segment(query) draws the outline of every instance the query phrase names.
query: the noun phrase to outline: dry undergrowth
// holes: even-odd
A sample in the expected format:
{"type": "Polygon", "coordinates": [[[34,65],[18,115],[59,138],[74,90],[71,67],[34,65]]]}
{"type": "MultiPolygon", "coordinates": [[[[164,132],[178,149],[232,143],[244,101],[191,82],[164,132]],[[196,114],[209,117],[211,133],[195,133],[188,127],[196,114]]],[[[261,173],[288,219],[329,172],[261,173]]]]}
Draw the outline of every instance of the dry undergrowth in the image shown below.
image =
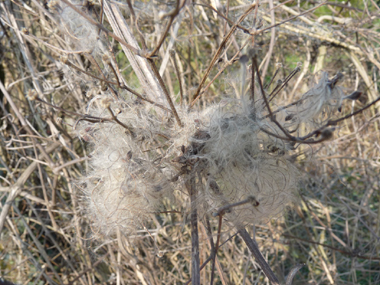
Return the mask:
{"type": "Polygon", "coordinates": [[[244,228],[254,237],[264,257],[282,285],[292,273],[296,277],[285,284],[379,284],[380,220],[378,102],[378,94],[380,22],[377,18],[380,10],[374,1],[329,2],[324,4],[311,1],[297,5],[291,1],[253,4],[240,1],[223,1],[214,7],[202,2],[137,2],[32,0],[0,2],[1,156],[0,277],[21,284],[182,284],[194,277],[194,269],[207,262],[199,277],[200,284],[269,284],[247,244],[244,228]],[[193,235],[199,232],[199,251],[193,235]]]}

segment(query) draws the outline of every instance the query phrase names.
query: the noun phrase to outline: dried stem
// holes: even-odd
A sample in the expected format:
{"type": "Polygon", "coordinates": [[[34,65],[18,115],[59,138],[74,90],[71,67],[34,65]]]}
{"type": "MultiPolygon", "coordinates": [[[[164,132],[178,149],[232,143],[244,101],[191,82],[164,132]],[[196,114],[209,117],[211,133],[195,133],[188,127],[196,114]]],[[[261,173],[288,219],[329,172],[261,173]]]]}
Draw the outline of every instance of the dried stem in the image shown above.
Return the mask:
{"type": "MultiPolygon", "coordinates": [[[[226,16],[223,15],[223,14],[213,7],[204,3],[194,3],[194,5],[205,7],[211,10],[216,13],[219,17],[223,18],[226,22],[224,23],[227,23],[231,25],[232,25],[236,24],[230,19],[226,16]]],[[[243,31],[248,34],[249,32],[250,34],[250,30],[238,24],[237,23],[237,28],[243,31]]]]}
{"type": "MultiPolygon", "coordinates": [[[[251,70],[251,87],[250,85],[251,93],[251,101],[253,106],[254,106],[255,94],[255,71],[252,65],[251,70]]],[[[253,62],[253,59],[252,60],[253,62]]]]}
{"type": "Polygon", "coordinates": [[[300,71],[300,68],[298,67],[296,67],[279,86],[276,86],[276,87],[271,93],[268,97],[270,98],[269,101],[270,102],[272,101],[277,94],[281,91],[294,75],[300,71]]]}
{"type": "Polygon", "coordinates": [[[98,117],[87,115],[80,114],[75,112],[69,111],[65,109],[51,104],[39,98],[36,98],[35,100],[52,107],[65,113],[70,115],[79,116],[81,117],[80,120],[83,120],[95,123],[100,122],[112,121],[114,119],[110,118],[106,118],[98,117]]]}
{"type": "Polygon", "coordinates": [[[211,273],[210,285],[213,285],[214,279],[215,266],[217,253],[219,248],[220,238],[221,233],[222,221],[223,215],[219,215],[218,230],[217,239],[215,247],[212,251],[212,261],[213,259],[211,273]]]}
{"type": "Polygon", "coordinates": [[[252,196],[251,196],[246,199],[235,203],[226,205],[220,208],[219,208],[217,212],[213,214],[214,216],[223,215],[223,213],[228,212],[230,212],[233,207],[235,207],[250,203],[254,206],[259,206],[259,202],[252,196]]]}
{"type": "Polygon", "coordinates": [[[152,59],[148,59],[148,61],[162,89],[168,102],[171,109],[176,120],[178,125],[181,127],[182,125],[181,121],[179,117],[175,107],[169,93],[163,80],[160,74],[159,73],[157,68],[153,60],[152,59]]]}
{"type": "Polygon", "coordinates": [[[256,243],[249,235],[247,231],[243,228],[238,231],[240,235],[245,242],[253,256],[254,256],[256,261],[259,265],[262,270],[272,284],[276,285],[280,284],[277,278],[264,258],[259,250],[259,249],[256,243]]]}
{"type": "Polygon", "coordinates": [[[188,174],[188,180],[186,183],[186,187],[188,191],[190,197],[191,209],[190,217],[191,231],[191,243],[192,247],[191,260],[191,279],[192,285],[200,285],[200,270],[199,247],[198,223],[197,211],[197,207],[196,203],[197,193],[195,185],[195,174],[196,173],[192,172],[188,174]]]}
{"type": "Polygon", "coordinates": [[[115,122],[123,127],[128,131],[130,135],[133,135],[133,130],[128,126],[121,122],[114,114],[111,108],[109,107],[107,107],[107,109],[110,113],[112,117],[112,118],[115,122]]]}
{"type": "Polygon", "coordinates": [[[284,285],[292,285],[293,280],[298,271],[306,264],[299,264],[294,267],[293,267],[288,276],[286,280],[286,284],[284,285]]]}
{"type": "Polygon", "coordinates": [[[183,103],[183,91],[181,78],[177,63],[175,56],[175,51],[173,50],[171,50],[170,53],[171,56],[174,64],[175,70],[177,77],[179,85],[180,93],[180,104],[182,107],[183,103]]]}
{"type": "MultiPolygon", "coordinates": [[[[8,212],[12,204],[17,197],[20,193],[25,184],[29,177],[34,171],[37,167],[38,166],[38,162],[34,161],[28,167],[22,174],[18,179],[10,188],[11,189],[6,201],[2,207],[1,213],[0,216],[0,234],[2,232],[6,218],[7,218],[8,212]]],[[[48,154],[56,149],[60,144],[61,143],[54,143],[48,147],[45,152],[46,153],[48,154]]],[[[39,155],[37,160],[42,160],[44,157],[44,155],[39,155]]]]}
{"type": "Polygon", "coordinates": [[[190,107],[193,107],[195,104],[199,99],[201,95],[201,90],[213,67],[222,52],[224,47],[228,41],[235,31],[239,23],[244,20],[247,15],[255,8],[256,4],[252,4],[243,14],[238,20],[230,29],[229,33],[226,35],[215,54],[210,63],[202,79],[198,86],[198,88],[193,97],[190,107]]]}
{"type": "Polygon", "coordinates": [[[278,73],[280,69],[281,68],[277,68],[269,83],[265,86],[264,85],[264,90],[267,90],[270,85],[272,84],[278,73]]]}
{"type": "Polygon", "coordinates": [[[273,28],[284,24],[285,23],[293,20],[303,15],[307,14],[324,5],[328,2],[326,1],[325,1],[314,7],[310,9],[295,16],[280,22],[268,27],[266,27],[255,32],[253,35],[256,35],[261,33],[265,31],[273,28]]]}
{"type": "Polygon", "coordinates": [[[149,57],[154,57],[160,48],[164,41],[175,18],[178,14],[179,12],[180,0],[176,0],[176,5],[175,9],[171,12],[169,13],[170,17],[169,22],[166,27],[166,28],[159,41],[159,42],[155,48],[150,54],[149,57]]]}
{"type": "Polygon", "coordinates": [[[253,57],[253,61],[252,63],[254,68],[256,69],[257,77],[262,95],[263,98],[268,111],[269,115],[271,119],[277,126],[288,138],[288,139],[292,140],[295,138],[289,134],[278,121],[274,117],[269,104],[267,97],[266,97],[264,89],[262,83],[259,71],[257,64],[256,57],[253,57]]]}
{"type": "MultiPolygon", "coordinates": [[[[200,270],[203,270],[206,265],[211,261],[213,257],[211,256],[207,258],[205,262],[201,265],[200,270]]],[[[187,285],[191,283],[192,283],[192,279],[191,278],[183,285],[187,285]]]]}

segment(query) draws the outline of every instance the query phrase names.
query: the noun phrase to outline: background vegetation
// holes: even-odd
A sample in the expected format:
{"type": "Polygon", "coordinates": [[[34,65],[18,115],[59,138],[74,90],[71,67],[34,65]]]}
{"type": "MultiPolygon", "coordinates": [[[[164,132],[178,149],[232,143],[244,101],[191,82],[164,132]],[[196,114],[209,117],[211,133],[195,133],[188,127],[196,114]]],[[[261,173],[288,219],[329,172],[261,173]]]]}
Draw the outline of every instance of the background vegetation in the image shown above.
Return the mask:
{"type": "MultiPolygon", "coordinates": [[[[49,2],[37,0],[5,0],[0,3],[1,148],[0,153],[1,194],[0,235],[0,277],[21,284],[182,284],[190,279],[191,241],[186,198],[180,206],[168,205],[173,211],[151,215],[152,221],[124,239],[102,239],[95,236],[81,203],[82,195],[78,183],[88,169],[88,146],[85,138],[78,135],[75,126],[87,107],[106,85],[97,65],[84,55],[99,39],[87,39],[85,26],[70,26],[78,15],[65,19],[60,10],[66,4],[55,0],[49,2]],[[82,70],[78,71],[67,65],[67,58],[82,70]],[[82,40],[70,38],[70,32],[74,36],[81,33],[82,40]],[[85,75],[83,71],[95,75],[98,79],[85,75]],[[36,96],[47,103],[34,100],[36,96]]],[[[344,101],[340,117],[352,113],[378,98],[380,59],[380,2],[375,0],[329,1],[261,1],[236,28],[222,49],[220,47],[231,28],[251,5],[251,1],[181,1],[178,12],[176,1],[83,1],[72,2],[82,13],[116,34],[108,13],[104,13],[107,4],[117,7],[141,48],[152,51],[159,47],[155,61],[172,99],[179,104],[182,90],[184,104],[190,105],[202,79],[206,78],[196,109],[240,93],[241,66],[237,60],[251,48],[256,51],[264,83],[269,83],[277,72],[274,84],[288,76],[297,66],[301,68],[284,87],[278,96],[285,102],[294,102],[315,83],[324,70],[332,77],[339,71],[345,76],[339,84],[347,95],[356,90],[364,93],[357,101],[344,101]],[[218,52],[217,61],[213,65],[211,60],[218,52]],[[210,74],[205,78],[205,72],[210,66],[210,74]]],[[[345,120],[337,126],[332,139],[317,145],[300,146],[293,161],[303,175],[296,201],[283,216],[247,229],[253,234],[263,254],[282,283],[296,264],[305,263],[296,276],[292,284],[380,284],[380,185],[379,104],[374,104],[363,112],[345,120]]],[[[232,228],[224,225],[216,261],[215,284],[269,284],[245,244],[232,228]]],[[[99,29],[99,37],[113,50],[120,73],[131,88],[149,97],[148,91],[117,39],[99,29]]],[[[201,264],[211,255],[211,248],[205,226],[199,223],[201,264]]],[[[201,284],[209,284],[211,265],[207,265],[201,272],[201,284]]],[[[210,220],[212,229],[217,232],[218,218],[210,220]]],[[[149,104],[137,98],[135,104],[149,104]]],[[[105,64],[100,63],[100,69],[106,70],[105,64]]],[[[114,78],[108,69],[107,77],[114,78]]]]}

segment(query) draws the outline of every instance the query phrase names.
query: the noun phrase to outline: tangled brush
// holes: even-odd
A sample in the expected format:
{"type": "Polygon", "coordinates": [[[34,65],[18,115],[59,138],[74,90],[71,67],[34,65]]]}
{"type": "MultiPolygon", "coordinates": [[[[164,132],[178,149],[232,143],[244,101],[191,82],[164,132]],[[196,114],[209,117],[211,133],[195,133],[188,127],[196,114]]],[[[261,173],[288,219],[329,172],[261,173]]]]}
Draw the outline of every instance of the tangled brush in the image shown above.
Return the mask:
{"type": "MultiPolygon", "coordinates": [[[[8,196],[0,221],[0,226],[13,230],[12,223],[18,223],[22,216],[19,212],[6,219],[11,207],[32,218],[27,224],[39,224],[31,230],[38,237],[51,231],[61,244],[71,246],[73,238],[77,237],[72,253],[85,246],[99,245],[93,253],[86,250],[74,257],[78,266],[61,282],[62,266],[55,275],[56,283],[82,282],[121,283],[125,280],[135,283],[173,283],[189,279],[195,285],[219,282],[213,278],[216,256],[229,256],[219,251],[229,233],[236,233],[241,241],[230,245],[239,250],[242,258],[234,256],[235,260],[247,261],[245,268],[234,261],[234,275],[229,278],[233,283],[260,282],[265,278],[261,274],[253,281],[254,272],[248,273],[250,259],[241,248],[246,245],[262,271],[273,284],[278,284],[276,277],[260,253],[251,233],[265,236],[272,223],[254,230],[254,225],[267,223],[272,219],[277,219],[298,196],[298,189],[305,191],[297,165],[301,162],[305,171],[315,166],[311,161],[316,151],[323,153],[325,146],[313,147],[330,139],[341,122],[365,109],[364,100],[339,115],[345,99],[356,99],[360,92],[345,96],[346,90],[338,86],[341,74],[316,73],[314,82],[310,81],[303,95],[295,92],[306,87],[301,79],[309,77],[310,64],[315,63],[313,37],[318,45],[317,33],[302,33],[308,37],[305,41],[287,34],[296,19],[314,11],[311,22],[330,21],[336,23],[335,19],[315,18],[322,4],[310,3],[290,13],[289,5],[272,6],[272,1],[258,5],[258,1],[243,3],[224,1],[216,6],[188,1],[128,1],[50,0],[44,4],[33,1],[25,6],[9,1],[4,2],[4,32],[0,32],[6,60],[2,66],[7,76],[2,80],[4,99],[3,133],[5,144],[2,155],[9,166],[2,184],[10,184],[2,191],[8,196]],[[38,167],[25,184],[16,181],[30,163],[38,167]],[[301,72],[300,63],[289,73],[289,65],[294,58],[307,63],[301,72]],[[23,196],[33,211],[28,210],[15,198],[23,196]],[[270,66],[274,59],[287,62],[287,66],[270,66]],[[109,269],[100,276],[97,271],[104,263],[109,269]],[[38,217],[41,211],[43,220],[51,223],[52,227],[45,227],[38,217]],[[31,188],[33,193],[26,193],[24,187],[12,187],[14,183],[31,188]],[[12,96],[22,105],[10,105],[12,96]],[[63,151],[51,150],[60,144],[65,147],[63,151]],[[202,265],[200,261],[211,262],[211,269],[202,265]],[[68,182],[77,181],[75,191],[68,182]],[[203,267],[207,271],[202,278],[199,273],[203,267]],[[46,159],[46,167],[37,166],[46,159]],[[108,250],[109,256],[101,257],[108,250]],[[84,244],[83,237],[90,238],[84,244]],[[200,236],[203,243],[200,251],[200,236]]],[[[366,68],[359,68],[354,54],[361,51],[341,38],[342,45],[333,45],[331,49],[345,49],[358,70],[345,86],[363,86],[359,77],[366,68]]],[[[334,159],[334,164],[314,173],[331,175],[337,166],[350,166],[351,158],[336,157],[337,141],[326,147],[326,160],[334,159]]],[[[43,274],[48,283],[56,269],[55,264],[72,264],[56,246],[47,243],[50,255],[56,261],[43,274]]],[[[340,65],[343,72],[354,70],[343,59],[332,69],[322,45],[315,70],[321,70],[325,61],[330,71],[340,65]]],[[[359,123],[377,120],[375,108],[370,108],[372,118],[361,117],[359,123]]],[[[358,132],[365,128],[356,128],[358,121],[352,120],[341,133],[353,128],[358,132]]],[[[350,135],[341,141],[350,148],[355,148],[350,135]]],[[[331,192],[317,186],[316,197],[331,192]]],[[[289,261],[269,257],[269,263],[289,261]]],[[[31,260],[31,275],[38,266],[31,260]]],[[[230,259],[224,259],[228,269],[232,270],[230,259]]],[[[282,220],[278,220],[276,230],[282,228],[282,220]]],[[[376,85],[364,80],[368,88],[376,85]]],[[[45,255],[38,259],[43,264],[46,260],[45,255]]],[[[302,29],[314,29],[312,24],[302,29]]],[[[288,215],[285,220],[298,216],[288,215]]]]}
{"type": "MultiPolygon", "coordinates": [[[[341,106],[344,94],[336,84],[341,78],[341,73],[329,80],[327,73],[323,73],[318,83],[302,96],[300,100],[285,107],[275,96],[287,84],[288,78],[271,92],[263,88],[260,80],[254,84],[260,94],[259,98],[254,98],[253,94],[242,94],[239,99],[221,98],[220,104],[212,104],[201,110],[185,108],[180,104],[160,105],[139,94],[137,100],[133,97],[136,93],[119,80],[114,56],[109,56],[95,26],[91,25],[83,17],[78,17],[66,1],[59,2],[55,0],[50,2],[50,9],[54,10],[68,39],[74,48],[82,50],[90,62],[99,67],[97,60],[103,63],[103,77],[113,74],[116,82],[106,81],[94,93],[89,86],[88,96],[93,96],[87,108],[86,120],[82,120],[75,126],[81,138],[91,144],[92,151],[90,165],[91,169],[83,179],[82,189],[86,216],[91,218],[95,234],[112,238],[119,230],[127,235],[150,222],[150,215],[162,211],[165,200],[169,199],[174,206],[177,195],[183,196],[183,190],[190,181],[196,184],[196,200],[191,202],[203,213],[227,213],[229,222],[237,228],[242,228],[246,225],[266,222],[281,213],[294,199],[298,181],[298,172],[289,159],[297,143],[313,143],[319,135],[319,142],[331,137],[332,130],[322,127],[341,106]],[[115,83],[120,88],[128,91],[115,92],[110,83],[115,83]],[[321,127],[321,131],[314,133],[309,131],[321,127]],[[270,105],[278,108],[272,111],[270,105]]],[[[74,66],[67,55],[62,61],[66,70],[74,69],[83,73],[79,66],[74,66]]],[[[89,78],[83,77],[81,82],[86,82],[89,78]]],[[[255,72],[253,63],[251,72],[255,72]]],[[[292,76],[300,70],[294,70],[292,76]]]]}
{"type": "Polygon", "coordinates": [[[92,217],[93,225],[101,235],[112,236],[119,230],[126,234],[144,226],[150,219],[150,215],[163,209],[163,202],[169,198],[174,203],[174,192],[180,193],[188,179],[187,173],[195,173],[198,192],[197,208],[206,213],[215,213],[226,212],[228,219],[234,226],[241,228],[248,224],[259,224],[277,216],[294,200],[298,181],[298,171],[289,159],[296,142],[280,138],[282,125],[289,129],[311,128],[334,107],[339,108],[343,97],[340,89],[334,90],[326,74],[322,74],[320,82],[303,95],[299,103],[289,108],[281,108],[277,109],[276,124],[268,115],[265,100],[259,99],[254,101],[250,98],[244,97],[238,100],[227,99],[202,111],[189,110],[176,106],[183,125],[179,127],[167,112],[157,112],[154,106],[147,106],[129,98],[115,100],[108,91],[102,92],[98,99],[94,99],[88,110],[88,115],[105,118],[109,114],[117,118],[119,124],[109,119],[95,124],[82,121],[78,126],[78,131],[83,139],[92,143],[91,164],[92,169],[84,180],[84,198],[88,217],[92,217]]]}

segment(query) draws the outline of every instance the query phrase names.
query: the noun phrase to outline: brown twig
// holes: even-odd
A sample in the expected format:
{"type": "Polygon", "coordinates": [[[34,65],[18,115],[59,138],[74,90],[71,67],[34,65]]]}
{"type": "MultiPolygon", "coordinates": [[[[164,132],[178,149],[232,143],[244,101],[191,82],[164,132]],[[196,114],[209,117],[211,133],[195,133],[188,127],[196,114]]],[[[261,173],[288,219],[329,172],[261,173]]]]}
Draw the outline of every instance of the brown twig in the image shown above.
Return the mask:
{"type": "Polygon", "coordinates": [[[108,81],[102,70],[94,57],[89,53],[85,53],[86,56],[95,67],[102,76],[103,80],[108,86],[108,87],[112,94],[114,98],[114,99],[118,99],[118,95],[112,87],[107,81],[108,81]]]}
{"type": "Polygon", "coordinates": [[[109,105],[107,108],[107,109],[110,113],[112,117],[112,118],[115,122],[123,127],[128,131],[130,135],[133,135],[133,129],[130,127],[121,122],[114,114],[111,108],[110,107],[109,105]]]}
{"type": "Polygon", "coordinates": [[[201,81],[198,86],[198,87],[193,97],[193,99],[189,107],[193,107],[200,97],[202,95],[201,90],[212,69],[213,68],[215,63],[219,57],[224,47],[229,39],[235,31],[237,27],[238,24],[246,18],[251,11],[255,8],[256,4],[252,4],[239,18],[235,24],[231,27],[229,32],[224,38],[222,42],[219,46],[212,59],[201,81]]]}
{"type": "Polygon", "coordinates": [[[180,9],[180,0],[176,0],[176,6],[174,10],[170,12],[167,16],[170,16],[170,18],[165,30],[164,31],[157,45],[154,49],[150,54],[149,57],[155,57],[157,53],[164,41],[175,18],[178,14],[180,9]]]}
{"type": "Polygon", "coordinates": [[[285,135],[285,136],[289,138],[287,139],[294,140],[294,137],[289,134],[278,121],[274,117],[272,112],[267,98],[263,87],[259,71],[258,69],[256,57],[254,55],[252,64],[256,71],[259,84],[262,95],[263,98],[270,117],[271,119],[277,126],[285,135]]]}
{"type": "Polygon", "coordinates": [[[294,75],[300,71],[300,68],[298,67],[296,67],[285,79],[282,83],[271,92],[268,97],[269,97],[269,102],[271,102],[275,97],[285,86],[291,79],[294,75]]]}
{"type": "Polygon", "coordinates": [[[301,241],[302,242],[317,245],[325,247],[338,252],[347,256],[352,257],[368,260],[376,260],[380,261],[380,257],[374,256],[368,256],[362,255],[358,253],[347,251],[341,249],[325,244],[317,242],[314,241],[309,239],[305,239],[291,235],[287,234],[282,234],[284,237],[292,239],[301,241]]]}
{"type": "Polygon", "coordinates": [[[325,1],[314,7],[306,11],[288,19],[282,21],[278,23],[265,28],[259,30],[251,34],[253,35],[257,35],[262,33],[265,31],[281,25],[285,23],[293,20],[303,15],[307,14],[324,5],[328,2],[326,1],[325,1]]]}
{"type": "Polygon", "coordinates": [[[256,243],[249,235],[247,231],[243,228],[238,231],[238,232],[241,237],[245,242],[253,256],[254,256],[256,261],[259,265],[261,269],[267,277],[271,283],[275,285],[279,285],[280,284],[277,278],[266,261],[265,260],[260,251],[256,243]]]}
{"type": "Polygon", "coordinates": [[[188,191],[190,197],[191,209],[190,219],[191,227],[191,241],[192,247],[191,245],[192,250],[191,255],[191,279],[192,285],[200,285],[200,271],[199,248],[198,224],[197,207],[196,203],[197,195],[197,191],[195,185],[195,173],[188,173],[188,180],[185,185],[188,191]]]}
{"type": "Polygon", "coordinates": [[[175,70],[177,77],[179,85],[180,93],[180,104],[182,107],[183,103],[183,90],[182,85],[181,78],[177,63],[175,56],[175,51],[171,49],[170,54],[172,58],[175,69],[175,70]]]}
{"type": "Polygon", "coordinates": [[[215,247],[212,251],[212,267],[211,272],[210,285],[213,285],[214,279],[215,266],[217,253],[218,252],[220,240],[222,223],[223,215],[221,214],[219,215],[218,228],[217,239],[215,247]]]}
{"type": "Polygon", "coordinates": [[[159,83],[162,89],[169,104],[171,110],[179,126],[182,127],[182,124],[175,107],[169,93],[163,80],[157,69],[157,68],[153,60],[152,59],[148,59],[148,61],[151,67],[153,72],[158,80],[159,83]]]}

